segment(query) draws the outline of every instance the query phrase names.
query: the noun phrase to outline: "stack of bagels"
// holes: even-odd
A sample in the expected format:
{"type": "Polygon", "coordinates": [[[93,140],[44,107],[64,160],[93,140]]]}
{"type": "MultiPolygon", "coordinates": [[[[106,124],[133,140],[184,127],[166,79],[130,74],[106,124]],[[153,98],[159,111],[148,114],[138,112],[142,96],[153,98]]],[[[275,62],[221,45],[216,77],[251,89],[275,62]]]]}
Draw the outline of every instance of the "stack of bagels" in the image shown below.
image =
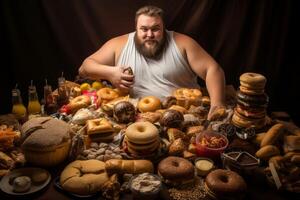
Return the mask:
{"type": "Polygon", "coordinates": [[[263,128],[266,124],[266,110],[268,103],[268,97],[264,90],[266,82],[266,78],[263,75],[255,73],[248,73],[241,74],[240,79],[240,85],[239,89],[236,94],[237,98],[237,104],[234,110],[234,113],[232,117],[232,123],[236,126],[240,128],[246,128],[253,127],[257,130],[263,128]]]}
{"type": "Polygon", "coordinates": [[[125,134],[124,142],[126,143],[128,152],[134,155],[141,156],[145,156],[153,154],[159,147],[160,145],[160,141],[159,132],[155,125],[149,122],[135,122],[127,127],[125,134]]]}

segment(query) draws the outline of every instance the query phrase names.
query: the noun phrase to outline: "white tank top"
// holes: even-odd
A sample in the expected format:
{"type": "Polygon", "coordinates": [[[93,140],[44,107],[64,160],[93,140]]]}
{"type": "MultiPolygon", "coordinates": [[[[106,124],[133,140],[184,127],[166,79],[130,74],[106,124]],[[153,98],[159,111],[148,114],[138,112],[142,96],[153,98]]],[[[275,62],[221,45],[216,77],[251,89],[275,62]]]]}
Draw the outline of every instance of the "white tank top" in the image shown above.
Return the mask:
{"type": "Polygon", "coordinates": [[[201,88],[197,82],[197,76],[192,70],[182,55],[177,46],[173,38],[173,31],[166,31],[167,35],[167,48],[163,51],[163,55],[158,60],[152,59],[145,57],[139,53],[135,46],[134,38],[135,32],[130,33],[128,37],[128,41],[122,51],[118,60],[118,65],[129,66],[132,68],[135,78],[135,82],[130,92],[130,96],[133,98],[138,98],[151,95],[159,97],[161,100],[166,97],[171,95],[175,89],[184,87],[189,88],[201,88]]]}

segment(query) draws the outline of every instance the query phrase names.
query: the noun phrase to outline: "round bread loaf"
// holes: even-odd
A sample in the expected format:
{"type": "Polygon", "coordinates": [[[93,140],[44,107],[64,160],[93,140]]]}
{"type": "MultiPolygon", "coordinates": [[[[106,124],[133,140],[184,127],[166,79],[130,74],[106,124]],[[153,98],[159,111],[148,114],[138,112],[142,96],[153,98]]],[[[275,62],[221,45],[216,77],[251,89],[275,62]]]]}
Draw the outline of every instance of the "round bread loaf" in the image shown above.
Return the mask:
{"type": "Polygon", "coordinates": [[[69,125],[65,122],[61,120],[56,119],[49,117],[37,117],[39,118],[34,118],[24,123],[21,129],[22,136],[21,137],[22,143],[21,147],[25,155],[26,160],[31,163],[38,166],[53,166],[58,164],[65,160],[68,154],[71,142],[70,135],[72,131],[69,125]]]}
{"type": "Polygon", "coordinates": [[[109,179],[108,175],[107,175],[104,162],[96,160],[86,160],[84,161],[76,160],[65,167],[63,171],[60,176],[60,183],[64,190],[77,194],[82,195],[88,195],[97,193],[101,190],[105,182],[107,182],[109,179]]]}

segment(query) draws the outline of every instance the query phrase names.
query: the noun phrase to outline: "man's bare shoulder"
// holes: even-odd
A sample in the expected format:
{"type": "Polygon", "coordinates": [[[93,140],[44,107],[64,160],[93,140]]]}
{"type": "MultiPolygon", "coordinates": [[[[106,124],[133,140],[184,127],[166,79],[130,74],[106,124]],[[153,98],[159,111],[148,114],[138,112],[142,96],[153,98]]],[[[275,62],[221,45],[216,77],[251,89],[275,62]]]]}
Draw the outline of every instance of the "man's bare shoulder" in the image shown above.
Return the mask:
{"type": "Polygon", "coordinates": [[[181,48],[185,49],[187,45],[192,45],[193,43],[197,43],[196,42],[194,39],[187,35],[181,33],[175,32],[174,31],[173,36],[175,41],[179,48],[181,48]]]}
{"type": "Polygon", "coordinates": [[[128,35],[130,34],[123,34],[125,35],[118,36],[109,40],[106,44],[115,49],[118,49],[123,48],[123,47],[126,43],[128,39],[128,35]]]}

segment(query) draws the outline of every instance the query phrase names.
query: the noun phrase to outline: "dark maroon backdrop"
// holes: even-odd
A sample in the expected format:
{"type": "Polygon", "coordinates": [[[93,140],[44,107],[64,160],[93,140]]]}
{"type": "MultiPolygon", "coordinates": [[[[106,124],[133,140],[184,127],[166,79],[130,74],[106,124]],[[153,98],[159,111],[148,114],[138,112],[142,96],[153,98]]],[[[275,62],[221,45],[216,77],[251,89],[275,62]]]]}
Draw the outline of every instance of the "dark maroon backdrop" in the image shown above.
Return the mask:
{"type": "Polygon", "coordinates": [[[299,4],[297,0],[276,1],[266,0],[257,1],[249,0],[233,0],[229,1],[213,0],[170,0],[162,1],[156,0],[150,1],[132,0],[124,1],[77,0],[73,1],[49,0],[14,1],[2,0],[0,4],[1,63],[1,113],[8,113],[11,108],[11,90],[17,82],[22,92],[23,99],[26,105],[27,99],[27,87],[32,79],[37,86],[41,97],[45,78],[55,87],[57,78],[63,71],[67,79],[73,80],[77,72],[78,68],[84,59],[95,51],[106,41],[112,37],[132,31],[134,27],[134,15],[136,10],[143,5],[152,4],[165,9],[168,29],[188,34],[200,43],[217,61],[225,71],[227,84],[233,84],[236,89],[239,84],[239,76],[244,72],[251,71],[264,74],[268,79],[266,91],[270,98],[269,111],[280,110],[289,112],[295,120],[300,119],[300,115],[298,103],[299,96],[298,71],[299,64],[298,53],[298,35],[296,31],[299,17],[299,4]]]}

